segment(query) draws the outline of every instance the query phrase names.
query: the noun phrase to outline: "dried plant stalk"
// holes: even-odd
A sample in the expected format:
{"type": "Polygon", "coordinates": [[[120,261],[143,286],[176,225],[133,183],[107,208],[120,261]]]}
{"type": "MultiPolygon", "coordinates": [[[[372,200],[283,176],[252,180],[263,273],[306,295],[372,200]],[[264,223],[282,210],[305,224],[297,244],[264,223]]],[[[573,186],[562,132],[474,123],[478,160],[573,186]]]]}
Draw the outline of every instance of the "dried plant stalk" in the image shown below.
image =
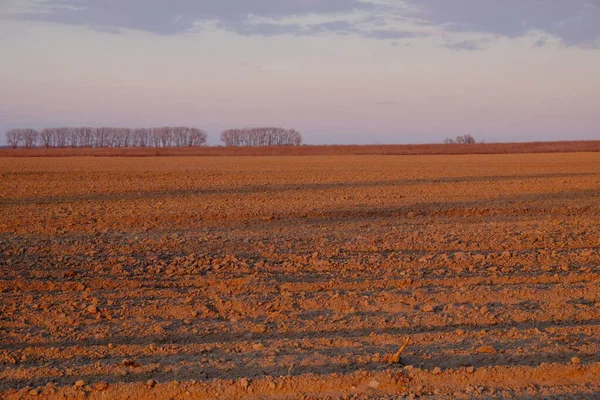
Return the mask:
{"type": "Polygon", "coordinates": [[[404,343],[396,353],[390,356],[389,361],[389,363],[394,364],[400,363],[401,359],[401,354],[404,352],[408,345],[410,341],[410,337],[407,337],[404,343]]]}

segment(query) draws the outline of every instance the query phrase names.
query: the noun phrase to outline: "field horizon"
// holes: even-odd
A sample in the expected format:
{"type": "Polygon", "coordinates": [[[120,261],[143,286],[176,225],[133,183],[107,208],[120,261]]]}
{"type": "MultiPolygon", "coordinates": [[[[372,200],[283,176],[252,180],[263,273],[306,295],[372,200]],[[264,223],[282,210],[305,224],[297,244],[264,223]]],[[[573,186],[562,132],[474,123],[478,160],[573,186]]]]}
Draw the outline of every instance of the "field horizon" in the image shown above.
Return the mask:
{"type": "Polygon", "coordinates": [[[103,157],[132,157],[215,156],[300,156],[323,155],[445,155],[490,154],[560,153],[583,152],[600,152],[600,140],[579,140],[577,141],[556,141],[458,144],[410,144],[358,145],[346,144],[256,147],[235,147],[213,146],[190,147],[102,148],[8,148],[0,148],[0,157],[75,157],[80,156],[103,157]]]}

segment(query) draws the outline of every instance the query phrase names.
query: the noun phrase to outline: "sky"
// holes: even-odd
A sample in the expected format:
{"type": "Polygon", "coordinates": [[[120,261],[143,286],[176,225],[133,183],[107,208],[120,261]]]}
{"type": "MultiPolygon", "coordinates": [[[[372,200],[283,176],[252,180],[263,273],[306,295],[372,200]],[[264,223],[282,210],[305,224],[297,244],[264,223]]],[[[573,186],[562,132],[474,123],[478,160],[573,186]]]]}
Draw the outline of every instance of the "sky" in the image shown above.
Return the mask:
{"type": "Polygon", "coordinates": [[[0,0],[0,133],[11,128],[40,128],[60,126],[145,126],[188,125],[206,130],[211,144],[219,144],[219,133],[228,127],[277,126],[298,129],[309,144],[334,144],[435,143],[451,136],[469,134],[485,142],[600,139],[600,0],[114,0],[0,0]]]}

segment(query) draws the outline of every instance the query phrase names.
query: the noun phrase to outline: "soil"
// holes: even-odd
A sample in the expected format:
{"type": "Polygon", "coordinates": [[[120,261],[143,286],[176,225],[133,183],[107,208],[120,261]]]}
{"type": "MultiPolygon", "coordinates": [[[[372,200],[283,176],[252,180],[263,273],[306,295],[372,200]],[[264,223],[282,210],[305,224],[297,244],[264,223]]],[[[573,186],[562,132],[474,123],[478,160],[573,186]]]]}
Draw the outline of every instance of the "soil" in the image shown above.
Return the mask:
{"type": "Polygon", "coordinates": [[[0,397],[8,399],[48,398],[125,399],[217,399],[600,398],[600,153],[504,155],[410,156],[0,158],[0,397]],[[409,344],[398,360],[393,357],[408,337],[409,344]]]}

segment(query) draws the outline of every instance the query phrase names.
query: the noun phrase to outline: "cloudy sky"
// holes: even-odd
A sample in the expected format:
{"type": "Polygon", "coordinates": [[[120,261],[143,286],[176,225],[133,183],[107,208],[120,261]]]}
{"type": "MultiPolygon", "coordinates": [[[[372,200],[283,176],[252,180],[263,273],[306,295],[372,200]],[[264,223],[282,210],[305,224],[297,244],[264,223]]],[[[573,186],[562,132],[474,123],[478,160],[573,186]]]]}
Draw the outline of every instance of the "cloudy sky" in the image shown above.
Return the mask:
{"type": "Polygon", "coordinates": [[[270,125],[299,129],[308,143],[417,143],[442,141],[444,137],[467,133],[487,142],[504,141],[578,139],[600,139],[600,0],[54,0],[0,0],[0,131],[15,127],[39,128],[63,125],[119,125],[131,127],[182,124],[206,129],[215,145],[222,128],[270,125]]]}

